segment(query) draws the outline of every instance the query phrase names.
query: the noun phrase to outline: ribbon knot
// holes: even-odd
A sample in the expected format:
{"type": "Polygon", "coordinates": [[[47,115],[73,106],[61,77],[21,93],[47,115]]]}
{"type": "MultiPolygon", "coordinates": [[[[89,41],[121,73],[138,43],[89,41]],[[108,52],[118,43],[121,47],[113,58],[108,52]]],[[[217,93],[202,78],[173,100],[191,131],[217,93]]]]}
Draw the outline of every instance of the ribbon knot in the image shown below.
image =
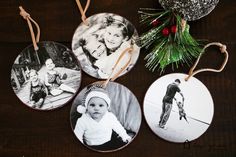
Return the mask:
{"type": "Polygon", "coordinates": [[[227,49],[226,45],[223,45],[223,43],[220,47],[220,51],[223,53],[225,53],[227,49]]]}
{"type": "Polygon", "coordinates": [[[81,14],[81,18],[84,24],[88,26],[89,26],[89,24],[86,19],[87,19],[85,14],[90,4],[90,0],[87,0],[87,1],[86,5],[84,9],[83,8],[81,4],[80,0],[76,0],[76,2],[79,8],[81,14]]]}
{"type": "Polygon", "coordinates": [[[225,68],[226,64],[228,61],[228,55],[229,57],[227,50],[226,45],[222,44],[218,42],[213,42],[208,44],[203,48],[203,52],[210,46],[211,46],[215,45],[219,47],[221,53],[224,53],[225,57],[225,58],[220,68],[219,69],[205,68],[194,71],[194,70],[199,62],[200,59],[203,53],[199,55],[199,56],[193,66],[190,70],[188,75],[185,79],[185,81],[188,81],[188,79],[196,74],[198,74],[198,73],[207,71],[214,72],[220,72],[225,68]]]}
{"type": "Polygon", "coordinates": [[[39,26],[30,16],[30,14],[25,11],[22,6],[19,6],[20,11],[20,15],[27,21],[31,36],[33,44],[35,50],[38,50],[39,49],[37,45],[38,41],[39,43],[40,34],[40,30],[39,26]],[[35,36],[31,22],[33,22],[37,29],[37,35],[35,39],[35,36]]]}
{"type": "Polygon", "coordinates": [[[25,19],[29,18],[30,16],[30,14],[25,11],[22,6],[19,7],[20,11],[20,15],[25,19]]]}

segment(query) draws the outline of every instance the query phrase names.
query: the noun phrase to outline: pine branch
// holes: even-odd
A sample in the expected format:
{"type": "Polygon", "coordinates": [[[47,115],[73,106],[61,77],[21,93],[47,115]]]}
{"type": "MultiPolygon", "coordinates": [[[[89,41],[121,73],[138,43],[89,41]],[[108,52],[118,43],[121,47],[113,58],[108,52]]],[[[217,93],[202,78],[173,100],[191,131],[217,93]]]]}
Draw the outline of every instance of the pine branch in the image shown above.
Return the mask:
{"type": "MultiPolygon", "coordinates": [[[[150,51],[150,53],[144,59],[147,60],[147,64],[145,65],[149,70],[154,71],[157,67],[162,71],[169,65],[171,64],[173,69],[178,68],[179,64],[183,65],[184,64],[190,64],[193,58],[195,58],[201,53],[202,49],[200,44],[190,35],[189,30],[189,26],[187,23],[183,32],[181,22],[182,18],[178,15],[169,10],[166,11],[150,13],[147,13],[143,11],[139,11],[141,18],[140,23],[146,26],[150,26],[155,25],[150,30],[142,34],[140,38],[141,42],[141,46],[150,51]],[[172,32],[165,32],[163,35],[164,28],[172,32]],[[160,24],[157,26],[155,26],[156,23],[160,24]],[[176,26],[176,28],[172,28],[172,26],[176,26]]],[[[150,9],[152,11],[156,11],[151,9],[150,9]]]]}

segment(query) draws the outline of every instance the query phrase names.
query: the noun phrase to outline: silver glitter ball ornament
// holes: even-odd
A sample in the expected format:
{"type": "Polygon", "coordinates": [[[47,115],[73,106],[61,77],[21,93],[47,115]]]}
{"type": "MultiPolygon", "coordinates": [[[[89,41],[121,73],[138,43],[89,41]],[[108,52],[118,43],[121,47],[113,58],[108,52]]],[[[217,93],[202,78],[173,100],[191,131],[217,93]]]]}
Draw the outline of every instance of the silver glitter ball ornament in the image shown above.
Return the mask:
{"type": "Polygon", "coordinates": [[[211,12],[215,7],[218,4],[219,0],[159,0],[159,2],[162,6],[163,8],[172,10],[177,12],[182,15],[183,18],[188,21],[193,21],[205,16],[211,12]]]}

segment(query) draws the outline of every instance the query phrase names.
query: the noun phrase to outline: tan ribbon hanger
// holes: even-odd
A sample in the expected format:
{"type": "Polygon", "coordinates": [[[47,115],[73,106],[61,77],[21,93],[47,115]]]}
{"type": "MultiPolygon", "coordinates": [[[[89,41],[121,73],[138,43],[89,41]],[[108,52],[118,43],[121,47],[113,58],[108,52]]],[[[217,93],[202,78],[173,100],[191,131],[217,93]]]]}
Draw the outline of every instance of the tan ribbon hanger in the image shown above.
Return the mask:
{"type": "Polygon", "coordinates": [[[30,16],[30,14],[25,11],[22,6],[19,6],[20,11],[20,15],[26,20],[27,20],[28,26],[29,27],[32,40],[33,44],[35,50],[38,50],[37,42],[38,44],[40,37],[40,30],[39,26],[30,16]],[[37,29],[37,35],[35,39],[35,36],[31,22],[33,22],[37,29]]]}
{"type": "Polygon", "coordinates": [[[190,77],[191,77],[201,72],[209,71],[210,72],[220,72],[225,68],[226,64],[228,61],[228,56],[229,56],[227,51],[226,49],[226,45],[224,45],[218,42],[212,42],[214,43],[210,43],[206,45],[203,49],[203,52],[200,54],[192,68],[190,70],[188,75],[185,79],[185,81],[188,81],[190,77]],[[219,47],[222,54],[223,52],[225,56],[225,57],[224,61],[220,68],[219,69],[205,68],[194,71],[199,62],[201,57],[205,51],[205,49],[209,47],[210,46],[212,46],[215,45],[219,47]]]}
{"type": "Polygon", "coordinates": [[[132,43],[130,47],[125,49],[121,54],[115,64],[113,68],[112,67],[112,71],[110,75],[107,79],[103,84],[104,89],[107,85],[109,81],[113,81],[118,77],[119,77],[120,74],[127,68],[131,61],[133,48],[133,44],[132,43]],[[118,64],[121,60],[123,57],[128,51],[129,55],[129,59],[125,65],[112,77],[113,74],[118,64]]]}
{"type": "Polygon", "coordinates": [[[84,10],[81,4],[80,0],[76,0],[76,2],[79,8],[81,14],[81,18],[84,24],[88,26],[89,24],[87,21],[86,15],[85,15],[87,11],[90,4],[90,0],[87,0],[87,2],[84,10]]]}

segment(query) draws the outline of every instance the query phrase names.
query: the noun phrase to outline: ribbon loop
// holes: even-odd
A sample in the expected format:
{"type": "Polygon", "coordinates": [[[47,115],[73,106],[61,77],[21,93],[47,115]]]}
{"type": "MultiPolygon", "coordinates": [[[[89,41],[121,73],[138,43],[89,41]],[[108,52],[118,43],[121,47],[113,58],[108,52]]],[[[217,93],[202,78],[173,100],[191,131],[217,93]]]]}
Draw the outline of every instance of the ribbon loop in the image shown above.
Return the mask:
{"type": "Polygon", "coordinates": [[[228,56],[228,54],[226,45],[224,45],[218,42],[213,42],[208,44],[203,48],[203,52],[200,54],[192,68],[190,70],[188,75],[185,79],[185,81],[188,81],[190,77],[191,77],[201,72],[207,72],[205,71],[216,72],[221,72],[225,67],[228,61],[229,54],[228,56]],[[205,51],[205,49],[211,46],[214,46],[212,45],[218,46],[220,50],[220,52],[225,54],[225,58],[220,68],[218,69],[207,68],[201,69],[194,71],[199,62],[202,55],[205,51]]]}
{"type": "Polygon", "coordinates": [[[26,21],[29,16],[30,18],[30,14],[25,11],[22,6],[19,6],[20,12],[20,14],[26,21]]]}
{"type": "Polygon", "coordinates": [[[20,15],[27,21],[31,36],[33,44],[35,50],[38,50],[37,42],[38,44],[40,37],[40,28],[38,24],[30,17],[30,14],[25,11],[22,6],[19,6],[20,11],[20,15]],[[35,36],[31,22],[33,22],[37,29],[37,35],[35,39],[35,36]]]}
{"type": "Polygon", "coordinates": [[[132,54],[133,48],[133,44],[131,44],[131,46],[125,49],[121,54],[115,64],[110,75],[106,81],[105,81],[103,85],[104,87],[105,88],[109,81],[113,81],[118,78],[121,73],[127,68],[131,61],[132,54]],[[113,74],[118,64],[121,60],[123,57],[128,51],[129,57],[129,59],[125,65],[112,77],[113,74]]]}
{"type": "Polygon", "coordinates": [[[79,8],[81,14],[81,18],[84,24],[88,26],[89,24],[87,21],[86,15],[85,15],[87,11],[90,4],[90,0],[87,0],[87,2],[84,10],[81,4],[80,0],[76,0],[76,2],[79,8]]]}

